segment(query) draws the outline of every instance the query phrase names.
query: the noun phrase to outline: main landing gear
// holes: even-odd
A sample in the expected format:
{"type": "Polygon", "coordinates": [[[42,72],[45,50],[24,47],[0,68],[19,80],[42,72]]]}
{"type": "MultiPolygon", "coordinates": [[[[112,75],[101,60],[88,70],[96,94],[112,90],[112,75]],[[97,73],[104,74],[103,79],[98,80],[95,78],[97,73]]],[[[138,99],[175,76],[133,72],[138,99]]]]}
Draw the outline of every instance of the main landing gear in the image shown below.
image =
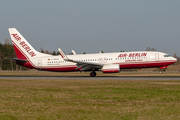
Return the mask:
{"type": "Polygon", "coordinates": [[[96,76],[96,72],[94,71],[90,73],[90,75],[91,77],[95,77],[96,76]]]}

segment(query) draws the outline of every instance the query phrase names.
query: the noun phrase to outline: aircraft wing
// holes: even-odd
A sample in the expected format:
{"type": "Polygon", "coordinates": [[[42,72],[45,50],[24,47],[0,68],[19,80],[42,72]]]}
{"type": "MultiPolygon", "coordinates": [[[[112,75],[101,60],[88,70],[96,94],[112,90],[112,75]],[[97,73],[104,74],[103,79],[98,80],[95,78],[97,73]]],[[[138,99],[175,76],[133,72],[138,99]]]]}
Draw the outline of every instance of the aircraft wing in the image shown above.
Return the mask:
{"type": "Polygon", "coordinates": [[[78,63],[75,65],[79,66],[75,69],[83,68],[79,71],[83,71],[95,69],[99,69],[103,67],[103,64],[94,63],[90,62],[86,62],[73,60],[66,60],[71,62],[78,63]]]}
{"type": "Polygon", "coordinates": [[[58,49],[60,54],[62,58],[66,61],[77,63],[76,65],[79,66],[75,69],[83,68],[79,71],[83,71],[92,70],[95,69],[93,70],[98,69],[99,69],[103,67],[103,64],[90,62],[80,61],[75,60],[71,59],[68,58],[60,48],[58,49]]]}

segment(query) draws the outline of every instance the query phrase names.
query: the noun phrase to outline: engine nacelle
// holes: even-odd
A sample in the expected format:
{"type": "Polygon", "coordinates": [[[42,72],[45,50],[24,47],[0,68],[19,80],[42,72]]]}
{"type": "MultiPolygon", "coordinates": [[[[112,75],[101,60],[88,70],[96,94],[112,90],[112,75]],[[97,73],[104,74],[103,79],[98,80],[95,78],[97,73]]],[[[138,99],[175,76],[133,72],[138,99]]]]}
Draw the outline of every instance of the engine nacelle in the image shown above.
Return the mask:
{"type": "Polygon", "coordinates": [[[116,73],[120,72],[120,68],[119,64],[105,64],[102,69],[102,72],[105,73],[116,73]]]}

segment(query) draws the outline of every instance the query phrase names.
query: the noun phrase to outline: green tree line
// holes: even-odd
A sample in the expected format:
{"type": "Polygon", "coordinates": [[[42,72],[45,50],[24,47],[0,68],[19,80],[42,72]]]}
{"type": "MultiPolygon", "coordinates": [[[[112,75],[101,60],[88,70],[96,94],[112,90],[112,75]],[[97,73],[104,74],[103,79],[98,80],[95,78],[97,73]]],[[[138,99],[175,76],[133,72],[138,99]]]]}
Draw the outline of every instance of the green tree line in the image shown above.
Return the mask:
{"type": "Polygon", "coordinates": [[[8,39],[6,39],[5,42],[5,44],[0,43],[0,70],[17,70],[19,66],[16,65],[15,61],[12,61],[6,58],[15,58],[16,56],[13,46],[13,45],[8,42],[8,39]]]}

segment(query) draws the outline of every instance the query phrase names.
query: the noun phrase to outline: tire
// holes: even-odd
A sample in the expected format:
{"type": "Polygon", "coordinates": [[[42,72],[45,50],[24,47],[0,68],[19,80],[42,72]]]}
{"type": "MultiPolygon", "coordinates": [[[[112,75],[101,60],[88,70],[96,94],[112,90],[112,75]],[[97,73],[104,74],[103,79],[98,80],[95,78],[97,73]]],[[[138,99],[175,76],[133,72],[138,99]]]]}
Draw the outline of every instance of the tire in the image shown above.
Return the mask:
{"type": "Polygon", "coordinates": [[[91,77],[95,77],[96,76],[96,72],[91,72],[90,75],[91,77]]]}

